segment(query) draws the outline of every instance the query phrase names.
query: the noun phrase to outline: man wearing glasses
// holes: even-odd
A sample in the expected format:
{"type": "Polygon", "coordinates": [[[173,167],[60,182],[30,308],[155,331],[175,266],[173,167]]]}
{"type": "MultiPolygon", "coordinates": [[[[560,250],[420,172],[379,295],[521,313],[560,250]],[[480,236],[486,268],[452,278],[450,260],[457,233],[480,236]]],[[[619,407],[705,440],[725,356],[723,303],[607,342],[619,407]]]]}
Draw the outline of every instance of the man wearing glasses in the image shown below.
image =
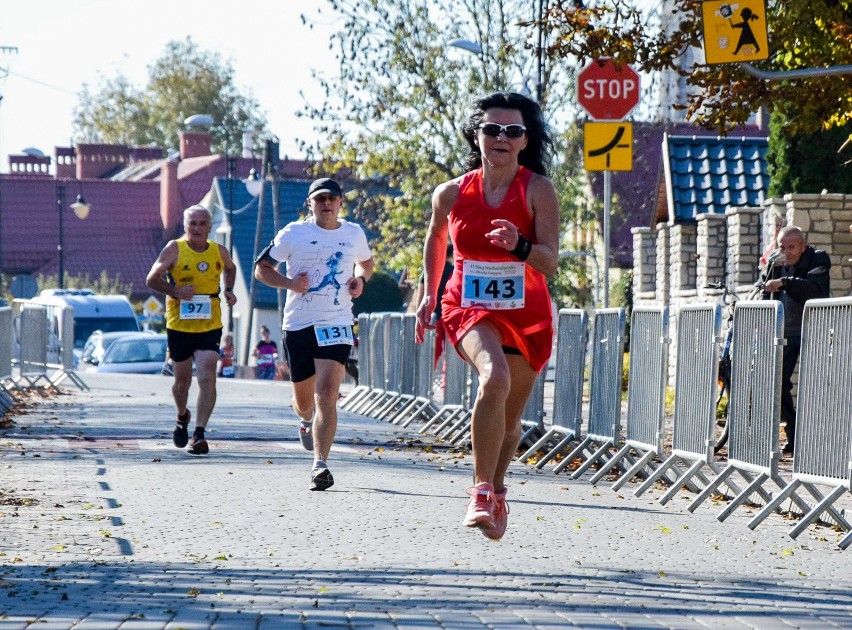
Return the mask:
{"type": "Polygon", "coordinates": [[[372,255],[364,232],[360,226],[339,218],[343,203],[342,188],[332,178],[321,178],[310,184],[307,203],[311,213],[304,221],[296,221],[285,226],[255,261],[255,278],[271,287],[288,290],[282,324],[284,352],[289,368],[293,391],[293,409],[300,418],[299,436],[303,447],[314,454],[309,490],[323,491],[335,484],[327,463],[337,426],[337,399],[353,341],[352,299],[360,296],[373,271],[372,255]],[[286,275],[277,270],[280,262],[286,263],[286,275]]]}

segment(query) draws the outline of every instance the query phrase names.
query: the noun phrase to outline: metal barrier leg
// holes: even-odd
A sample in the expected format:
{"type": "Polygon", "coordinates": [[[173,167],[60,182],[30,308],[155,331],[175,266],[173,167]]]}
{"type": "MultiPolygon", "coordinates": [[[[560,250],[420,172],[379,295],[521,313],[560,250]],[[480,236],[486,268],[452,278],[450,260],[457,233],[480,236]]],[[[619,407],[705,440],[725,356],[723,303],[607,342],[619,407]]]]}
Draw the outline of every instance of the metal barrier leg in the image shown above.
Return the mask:
{"type": "Polygon", "coordinates": [[[564,450],[570,443],[578,440],[578,436],[571,432],[570,432],[561,440],[536,463],[535,468],[540,470],[552,459],[558,454],[564,451],[564,450]]]}
{"type": "MultiPolygon", "coordinates": [[[[769,476],[766,472],[760,474],[755,478],[728,504],[724,510],[717,515],[717,520],[722,522],[735,511],[737,507],[744,503],[753,492],[759,492],[762,490],[761,486],[769,476]]],[[[743,473],[744,471],[739,471],[743,473]]]]}
{"type": "Polygon", "coordinates": [[[553,472],[557,474],[566,468],[572,462],[574,458],[581,454],[594,440],[588,436],[579,444],[566,456],[564,460],[554,467],[553,472]]]}
{"type": "Polygon", "coordinates": [[[697,507],[708,498],[716,488],[720,485],[734,472],[735,468],[732,466],[728,466],[717,476],[705,486],[705,487],[691,503],[687,507],[687,509],[690,513],[694,512],[697,507]]]}
{"type": "Polygon", "coordinates": [[[648,464],[655,454],[653,451],[646,451],[629,469],[625,471],[623,475],[613,483],[611,487],[613,491],[616,491],[627,482],[648,464]]]}
{"type": "Polygon", "coordinates": [[[438,435],[444,431],[450,424],[454,422],[459,415],[464,414],[466,410],[460,405],[455,407],[433,431],[433,435],[438,435]]]}
{"type": "MultiPolygon", "coordinates": [[[[829,504],[825,510],[834,519],[836,524],[847,531],[852,530],[852,525],[846,520],[842,514],[829,504]]],[[[817,501],[823,501],[823,496],[816,488],[813,484],[804,483],[803,486],[817,501]]]]}
{"type": "Polygon", "coordinates": [[[675,455],[672,455],[666,460],[637,488],[633,492],[634,496],[638,497],[645,493],[651,486],[665,475],[669,468],[674,465],[679,457],[675,455]]]}
{"type": "Polygon", "coordinates": [[[595,450],[587,460],[571,474],[571,479],[579,479],[589,468],[600,460],[606,455],[608,454],[609,450],[613,445],[612,441],[607,441],[602,446],[595,450]]]}
{"type": "Polygon", "coordinates": [[[351,390],[348,394],[344,400],[340,403],[339,408],[346,410],[356,401],[371,390],[366,386],[358,386],[351,390]]]}
{"type": "Polygon", "coordinates": [[[852,532],[849,532],[838,544],[839,548],[844,550],[849,547],[852,542],[852,532]]]}
{"type": "Polygon", "coordinates": [[[432,407],[432,402],[427,399],[420,399],[419,401],[420,405],[414,412],[410,413],[407,419],[399,424],[401,426],[407,428],[415,419],[426,413],[434,414],[437,410],[432,407]]]}
{"type": "Polygon", "coordinates": [[[523,453],[518,457],[518,461],[525,462],[529,459],[539,450],[549,442],[557,433],[556,429],[551,428],[531,446],[523,453]]]}
{"type": "Polygon", "coordinates": [[[801,521],[788,532],[789,536],[795,539],[814,521],[835,501],[848,490],[843,486],[837,486],[816,505],[811,511],[804,515],[801,521]]]}
{"type": "Polygon", "coordinates": [[[664,505],[668,502],[678,493],[685,482],[690,479],[704,466],[705,462],[701,460],[697,460],[689,467],[682,477],[677,480],[672,486],[658,501],[663,505],[664,505]]]}
{"type": "Polygon", "coordinates": [[[802,483],[798,480],[793,480],[790,484],[785,487],[781,488],[780,492],[771,499],[747,524],[748,528],[753,530],[769,516],[773,512],[780,507],[784,500],[794,493],[802,483]]]}
{"type": "Polygon", "coordinates": [[[622,460],[628,453],[632,447],[629,445],[625,445],[605,463],[601,467],[597,473],[590,479],[590,483],[594,485],[622,460]]]}

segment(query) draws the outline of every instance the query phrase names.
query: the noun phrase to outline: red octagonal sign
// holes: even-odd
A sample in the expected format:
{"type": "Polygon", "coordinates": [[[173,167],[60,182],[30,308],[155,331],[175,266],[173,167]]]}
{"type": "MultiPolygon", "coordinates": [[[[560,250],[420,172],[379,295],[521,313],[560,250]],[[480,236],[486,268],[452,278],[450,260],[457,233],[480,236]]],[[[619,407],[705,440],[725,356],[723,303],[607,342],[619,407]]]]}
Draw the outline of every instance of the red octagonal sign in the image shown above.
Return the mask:
{"type": "Polygon", "coordinates": [[[593,61],[578,74],[578,101],[595,120],[622,120],[638,104],[640,95],[640,77],[628,64],[621,64],[618,69],[611,58],[602,58],[593,61]]]}

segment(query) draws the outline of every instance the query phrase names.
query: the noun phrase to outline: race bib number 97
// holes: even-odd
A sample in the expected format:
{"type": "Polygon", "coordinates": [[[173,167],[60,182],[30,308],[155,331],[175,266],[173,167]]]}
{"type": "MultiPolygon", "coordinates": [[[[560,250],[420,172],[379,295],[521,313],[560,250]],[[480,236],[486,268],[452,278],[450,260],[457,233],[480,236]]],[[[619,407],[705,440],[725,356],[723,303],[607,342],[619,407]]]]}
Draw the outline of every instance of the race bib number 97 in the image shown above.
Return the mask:
{"type": "Polygon", "coordinates": [[[210,319],[212,316],[210,295],[196,295],[190,300],[181,300],[179,318],[183,320],[189,320],[210,319]]]}
{"type": "Polygon", "coordinates": [[[525,264],[521,262],[484,262],[465,260],[463,264],[463,281],[461,307],[467,307],[478,305],[494,310],[520,309],[524,307],[524,292],[525,264]]]}
{"type": "Polygon", "coordinates": [[[333,325],[329,326],[317,325],[314,328],[318,346],[325,346],[342,344],[353,345],[353,337],[352,326],[348,325],[333,325]]]}

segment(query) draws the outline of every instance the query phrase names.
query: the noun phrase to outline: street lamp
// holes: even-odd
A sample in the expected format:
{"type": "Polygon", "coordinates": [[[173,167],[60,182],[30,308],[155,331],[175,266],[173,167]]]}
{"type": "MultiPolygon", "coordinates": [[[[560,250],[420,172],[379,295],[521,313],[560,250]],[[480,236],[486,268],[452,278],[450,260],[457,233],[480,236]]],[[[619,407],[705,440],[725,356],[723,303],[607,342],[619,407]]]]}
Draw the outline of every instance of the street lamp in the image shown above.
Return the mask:
{"type": "MultiPolygon", "coordinates": [[[[56,189],[56,196],[59,224],[59,241],[57,249],[59,256],[58,281],[58,287],[61,289],[65,287],[64,275],[64,221],[65,195],[66,181],[57,182],[56,189]]],[[[74,213],[79,219],[84,220],[88,217],[91,207],[85,200],[79,191],[74,202],[70,206],[74,213]]]]}
{"type": "MultiPolygon", "coordinates": [[[[533,19],[536,29],[535,37],[536,41],[535,49],[536,55],[536,72],[535,76],[536,82],[535,88],[536,100],[544,111],[544,92],[546,73],[546,59],[544,52],[547,45],[547,34],[544,28],[544,18],[549,10],[550,0],[535,0],[534,4],[535,12],[533,19]]],[[[480,56],[484,50],[480,43],[462,38],[456,38],[448,42],[449,46],[455,47],[480,56]]],[[[523,90],[528,92],[527,83],[531,76],[527,74],[521,77],[524,85],[523,90]]],[[[582,6],[583,2],[575,1],[575,6],[582,6]]]]}

